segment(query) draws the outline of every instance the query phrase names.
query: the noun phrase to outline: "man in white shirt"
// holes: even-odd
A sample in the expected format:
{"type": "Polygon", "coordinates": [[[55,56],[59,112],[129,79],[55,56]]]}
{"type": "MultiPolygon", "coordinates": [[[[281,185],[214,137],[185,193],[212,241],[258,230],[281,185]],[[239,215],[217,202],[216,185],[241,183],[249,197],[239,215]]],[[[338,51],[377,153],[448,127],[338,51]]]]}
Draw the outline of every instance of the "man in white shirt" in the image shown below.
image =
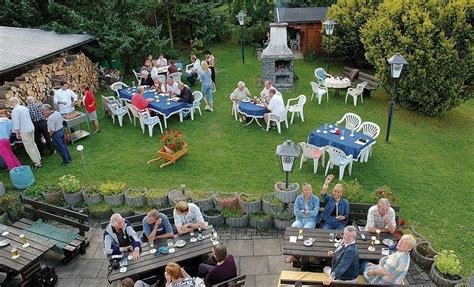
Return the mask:
{"type": "Polygon", "coordinates": [[[167,93],[171,96],[176,95],[180,95],[181,93],[181,92],[178,86],[178,82],[177,84],[171,77],[167,79],[166,93],[167,93]]]}
{"type": "MultiPolygon", "coordinates": [[[[269,113],[265,113],[264,115],[264,119],[267,124],[268,122],[270,114],[271,113],[276,115],[280,115],[284,110],[285,106],[282,95],[278,93],[277,92],[275,88],[270,88],[269,90],[269,94],[268,98],[269,100],[269,104],[264,104],[266,108],[271,112],[269,113]]],[[[266,130],[266,127],[262,129],[266,130]]]]}
{"type": "Polygon", "coordinates": [[[22,141],[25,149],[30,158],[34,164],[34,168],[41,168],[41,156],[34,140],[34,126],[30,116],[29,108],[20,105],[20,101],[18,97],[13,97],[9,99],[9,103],[11,107],[14,107],[11,114],[12,122],[12,129],[16,134],[17,139],[22,141]]]}
{"type": "Polygon", "coordinates": [[[201,67],[200,60],[194,55],[192,55],[191,58],[193,65],[191,69],[186,71],[186,78],[190,83],[194,87],[197,83],[198,74],[201,69],[201,67]]]}
{"type": "Polygon", "coordinates": [[[160,53],[159,58],[156,62],[158,67],[164,67],[168,66],[167,59],[165,58],[164,57],[163,53],[160,53]]]}
{"type": "Polygon", "coordinates": [[[276,92],[276,94],[281,94],[277,89],[273,87],[270,81],[265,81],[264,85],[264,89],[260,92],[261,97],[265,99],[268,104],[269,100],[269,90],[273,88],[276,92]]]}
{"type": "Polygon", "coordinates": [[[175,208],[173,212],[173,216],[176,228],[179,234],[187,233],[192,230],[199,228],[203,228],[207,226],[207,222],[204,221],[202,214],[198,206],[192,203],[188,203],[184,201],[181,201],[177,203],[175,208]]]}
{"type": "Polygon", "coordinates": [[[58,106],[60,114],[62,115],[67,114],[75,110],[74,104],[78,99],[78,95],[73,92],[72,90],[68,89],[68,85],[65,81],[61,81],[61,89],[57,90],[54,95],[54,104],[58,106]]]}

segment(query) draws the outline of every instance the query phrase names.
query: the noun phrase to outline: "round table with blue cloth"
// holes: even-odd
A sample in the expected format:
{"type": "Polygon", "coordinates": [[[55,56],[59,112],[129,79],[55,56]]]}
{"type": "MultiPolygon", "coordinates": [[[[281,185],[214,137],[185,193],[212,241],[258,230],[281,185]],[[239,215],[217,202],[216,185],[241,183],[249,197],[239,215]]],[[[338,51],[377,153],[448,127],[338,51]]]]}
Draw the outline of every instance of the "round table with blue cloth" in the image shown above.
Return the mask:
{"type": "Polygon", "coordinates": [[[261,106],[253,103],[251,102],[241,102],[238,108],[240,113],[244,114],[245,116],[250,117],[252,118],[250,122],[246,125],[248,125],[251,123],[255,120],[258,125],[260,126],[262,125],[258,122],[258,118],[263,118],[263,114],[271,112],[266,108],[261,106]]]}

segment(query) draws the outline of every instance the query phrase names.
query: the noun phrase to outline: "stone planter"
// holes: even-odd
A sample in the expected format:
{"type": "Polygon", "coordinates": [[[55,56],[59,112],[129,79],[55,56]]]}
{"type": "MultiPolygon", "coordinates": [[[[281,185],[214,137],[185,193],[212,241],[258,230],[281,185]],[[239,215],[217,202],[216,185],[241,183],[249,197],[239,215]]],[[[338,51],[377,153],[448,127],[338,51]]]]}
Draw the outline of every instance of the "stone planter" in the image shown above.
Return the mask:
{"type": "Polygon", "coordinates": [[[437,287],[451,287],[464,282],[464,278],[461,276],[459,276],[459,279],[455,280],[451,280],[444,277],[443,276],[436,267],[436,266],[434,263],[431,268],[429,273],[430,277],[437,287]]]}
{"type": "Polygon", "coordinates": [[[416,244],[411,253],[411,256],[416,263],[424,270],[429,273],[434,262],[434,256],[438,254],[432,247],[430,242],[426,241],[421,241],[416,244]],[[432,256],[427,257],[427,256],[420,253],[419,249],[427,249],[428,251],[432,256]]]}
{"type": "Polygon", "coordinates": [[[225,198],[219,198],[218,196],[214,197],[214,201],[215,209],[219,211],[222,211],[223,208],[222,203],[225,199],[230,200],[237,200],[237,194],[235,193],[231,193],[233,194],[229,194],[229,196],[225,198]]]}
{"type": "Polygon", "coordinates": [[[274,187],[275,196],[283,202],[286,203],[294,202],[296,198],[300,192],[299,184],[297,183],[290,183],[288,187],[288,190],[286,190],[285,185],[285,183],[279,182],[277,182],[274,187]]]}
{"type": "Polygon", "coordinates": [[[250,217],[249,220],[249,224],[252,228],[259,229],[269,229],[272,225],[273,221],[271,218],[267,219],[259,219],[254,217],[250,217]]]}
{"type": "Polygon", "coordinates": [[[83,202],[83,200],[82,191],[80,190],[74,193],[69,193],[63,192],[64,199],[68,204],[72,206],[77,204],[83,202]]]}
{"type": "Polygon", "coordinates": [[[264,197],[262,201],[262,208],[265,214],[272,215],[279,211],[282,207],[283,206],[279,204],[279,205],[274,204],[270,201],[269,201],[264,197]]]}
{"type": "Polygon", "coordinates": [[[44,192],[42,193],[43,197],[47,202],[47,203],[52,204],[55,202],[59,201],[62,197],[62,191],[56,191],[54,192],[44,192]]]}
{"type": "Polygon", "coordinates": [[[210,198],[204,199],[196,199],[192,201],[199,207],[201,211],[206,211],[212,209],[214,209],[214,197],[212,196],[208,197],[210,198]]]}
{"type": "Polygon", "coordinates": [[[203,217],[206,222],[208,222],[208,224],[214,226],[214,227],[219,226],[220,226],[224,225],[224,219],[222,215],[220,214],[219,214],[212,216],[207,215],[204,213],[203,212],[203,217]]]}
{"type": "Polygon", "coordinates": [[[0,224],[4,224],[8,222],[9,220],[9,218],[8,213],[4,213],[0,214],[0,224]]]}
{"type": "Polygon", "coordinates": [[[294,210],[294,202],[291,202],[287,204],[287,209],[292,210],[294,210]]]}
{"type": "Polygon", "coordinates": [[[274,219],[274,227],[280,230],[284,230],[287,228],[285,227],[290,227],[292,225],[292,221],[286,220],[280,220],[274,219]]]}
{"type": "Polygon", "coordinates": [[[124,196],[126,204],[133,207],[143,207],[145,204],[145,197],[144,193],[138,196],[129,196],[127,191],[124,196]]]}
{"type": "Polygon", "coordinates": [[[83,191],[82,193],[84,201],[87,205],[91,205],[102,201],[103,200],[103,196],[102,195],[98,193],[90,195],[83,191]]]}
{"type": "Polygon", "coordinates": [[[104,201],[111,206],[119,206],[124,204],[124,194],[122,193],[115,195],[108,195],[104,196],[104,201]]]}
{"type": "Polygon", "coordinates": [[[168,196],[169,205],[172,207],[174,207],[178,201],[184,201],[189,202],[190,200],[190,195],[188,190],[184,190],[184,194],[182,190],[177,190],[173,189],[169,191],[168,196]]]}
{"type": "Polygon", "coordinates": [[[248,214],[245,214],[241,217],[237,218],[233,218],[229,217],[225,218],[225,222],[229,227],[240,228],[244,228],[248,226],[249,220],[248,214]]]}
{"type": "Polygon", "coordinates": [[[169,202],[168,197],[169,196],[165,195],[164,196],[152,199],[147,198],[148,202],[148,205],[158,208],[164,208],[169,206],[169,202]]]}
{"type": "Polygon", "coordinates": [[[256,200],[258,201],[250,202],[241,201],[245,213],[247,214],[260,212],[262,209],[262,200],[256,200]]]}

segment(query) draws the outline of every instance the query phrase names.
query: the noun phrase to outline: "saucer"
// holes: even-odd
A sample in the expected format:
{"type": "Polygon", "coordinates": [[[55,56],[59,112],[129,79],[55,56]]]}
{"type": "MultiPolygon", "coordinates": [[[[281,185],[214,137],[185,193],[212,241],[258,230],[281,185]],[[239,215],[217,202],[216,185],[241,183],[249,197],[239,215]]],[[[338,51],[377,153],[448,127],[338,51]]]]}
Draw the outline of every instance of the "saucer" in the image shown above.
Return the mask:
{"type": "Polygon", "coordinates": [[[190,242],[196,242],[198,239],[194,237],[192,237],[191,239],[190,237],[190,242]]]}
{"type": "Polygon", "coordinates": [[[168,251],[168,253],[174,253],[175,251],[175,249],[174,248],[170,248],[168,251]]]}

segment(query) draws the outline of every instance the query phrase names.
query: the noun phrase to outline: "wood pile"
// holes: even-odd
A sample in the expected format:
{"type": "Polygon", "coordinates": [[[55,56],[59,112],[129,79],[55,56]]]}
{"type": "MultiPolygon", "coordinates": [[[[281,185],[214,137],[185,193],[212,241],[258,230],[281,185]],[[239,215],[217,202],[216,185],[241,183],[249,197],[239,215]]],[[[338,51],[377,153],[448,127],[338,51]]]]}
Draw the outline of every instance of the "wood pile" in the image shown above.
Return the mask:
{"type": "Polygon", "coordinates": [[[95,65],[89,58],[82,53],[70,55],[65,52],[47,64],[36,64],[32,69],[11,81],[6,81],[0,88],[0,108],[9,107],[8,100],[10,97],[17,96],[25,103],[28,96],[32,96],[39,100],[43,101],[49,94],[52,89],[56,90],[60,88],[60,82],[64,80],[69,84],[69,88],[75,92],[82,99],[81,84],[88,84],[93,92],[97,90],[99,85],[98,76],[95,65]]]}

